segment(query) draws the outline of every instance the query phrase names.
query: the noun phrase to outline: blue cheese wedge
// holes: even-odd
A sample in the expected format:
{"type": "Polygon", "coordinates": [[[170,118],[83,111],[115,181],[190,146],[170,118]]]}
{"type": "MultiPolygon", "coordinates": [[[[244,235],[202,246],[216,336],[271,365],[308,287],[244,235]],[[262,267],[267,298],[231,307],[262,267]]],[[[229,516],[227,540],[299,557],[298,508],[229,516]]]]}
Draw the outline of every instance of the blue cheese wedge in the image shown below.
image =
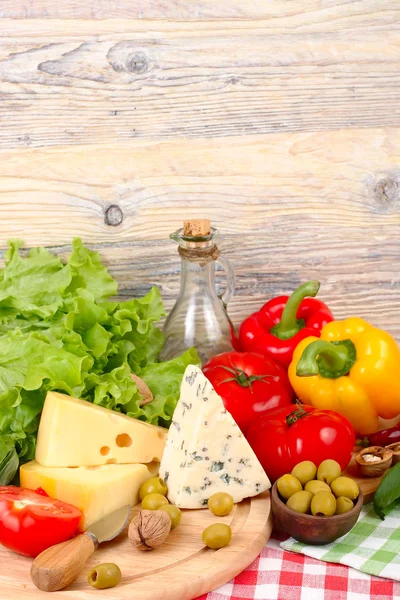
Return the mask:
{"type": "Polygon", "coordinates": [[[270,482],[256,456],[233,418],[225,408],[221,398],[199,368],[194,366],[188,366],[182,381],[179,400],[174,413],[160,467],[160,475],[168,485],[168,500],[179,507],[195,509],[205,507],[210,496],[217,492],[228,492],[237,503],[247,497],[254,496],[270,488],[270,482]]]}

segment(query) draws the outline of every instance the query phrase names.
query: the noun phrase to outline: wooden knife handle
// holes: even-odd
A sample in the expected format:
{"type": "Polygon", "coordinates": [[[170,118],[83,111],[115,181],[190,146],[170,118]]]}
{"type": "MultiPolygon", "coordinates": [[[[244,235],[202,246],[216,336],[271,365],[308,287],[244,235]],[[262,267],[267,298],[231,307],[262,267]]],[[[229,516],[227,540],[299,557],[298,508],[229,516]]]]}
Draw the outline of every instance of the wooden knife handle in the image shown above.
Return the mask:
{"type": "Polygon", "coordinates": [[[72,539],[53,546],[47,549],[35,558],[31,568],[31,577],[34,584],[41,590],[49,592],[56,591],[64,588],[73,582],[89,558],[95,550],[97,545],[93,538],[89,534],[83,533],[72,539]]]}

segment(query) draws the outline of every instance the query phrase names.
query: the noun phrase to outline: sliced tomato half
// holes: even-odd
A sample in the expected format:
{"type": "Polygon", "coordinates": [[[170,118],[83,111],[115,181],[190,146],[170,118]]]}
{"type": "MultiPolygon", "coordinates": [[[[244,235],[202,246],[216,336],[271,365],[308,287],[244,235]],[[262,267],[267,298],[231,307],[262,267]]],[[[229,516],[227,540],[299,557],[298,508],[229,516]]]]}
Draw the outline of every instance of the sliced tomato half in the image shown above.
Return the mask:
{"type": "Polygon", "coordinates": [[[32,490],[11,486],[2,486],[0,490],[0,543],[7,548],[24,555],[34,557],[47,548],[55,544],[68,540],[75,534],[82,516],[82,512],[74,506],[38,493],[32,490]]]}

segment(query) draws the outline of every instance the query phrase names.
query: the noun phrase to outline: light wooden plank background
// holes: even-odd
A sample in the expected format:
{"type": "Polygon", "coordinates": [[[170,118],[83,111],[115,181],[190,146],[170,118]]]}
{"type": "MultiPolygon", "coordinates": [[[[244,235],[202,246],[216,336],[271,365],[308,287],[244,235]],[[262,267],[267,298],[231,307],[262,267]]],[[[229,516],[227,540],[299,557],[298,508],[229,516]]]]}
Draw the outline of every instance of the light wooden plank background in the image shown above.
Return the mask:
{"type": "Polygon", "coordinates": [[[169,309],[179,287],[179,261],[175,246],[167,237],[187,217],[209,216],[222,232],[221,246],[237,271],[237,293],[229,308],[235,323],[273,294],[288,291],[309,277],[322,281],[322,297],[331,303],[337,318],[356,313],[400,336],[400,0],[195,0],[0,0],[0,248],[5,249],[7,237],[23,237],[28,246],[44,244],[65,255],[75,234],[101,252],[119,282],[122,297],[142,294],[153,284],[159,285],[169,309]]]}

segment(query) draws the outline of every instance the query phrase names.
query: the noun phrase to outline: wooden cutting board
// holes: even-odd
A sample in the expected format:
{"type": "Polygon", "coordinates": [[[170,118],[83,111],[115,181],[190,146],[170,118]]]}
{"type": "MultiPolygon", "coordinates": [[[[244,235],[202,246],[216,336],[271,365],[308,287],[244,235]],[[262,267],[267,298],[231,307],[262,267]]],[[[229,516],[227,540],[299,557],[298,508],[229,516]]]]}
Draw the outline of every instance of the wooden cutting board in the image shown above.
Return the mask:
{"type": "MultiPolygon", "coordinates": [[[[63,591],[49,594],[38,590],[30,580],[31,559],[17,555],[0,546],[0,600],[48,599],[79,600],[95,599],[100,600],[116,599],[143,600],[192,600],[229,581],[247,567],[258,555],[270,536],[272,528],[269,491],[255,498],[246,500],[237,505],[228,517],[217,518],[207,510],[183,511],[182,521],[179,527],[171,532],[166,542],[157,550],[145,553],[133,548],[127,537],[127,529],[114,540],[101,546],[89,561],[76,582],[63,591]],[[88,585],[86,579],[89,568],[103,562],[115,562],[120,566],[123,576],[121,583],[115,588],[107,590],[95,590],[88,585]],[[225,522],[231,525],[233,536],[231,544],[225,548],[215,551],[205,548],[202,543],[201,536],[203,529],[215,522],[225,522]]],[[[345,473],[357,481],[364,494],[364,502],[371,501],[382,477],[370,478],[360,477],[355,462],[355,453],[345,473]]],[[[132,517],[140,508],[134,507],[132,517]]]]}
{"type": "MultiPolygon", "coordinates": [[[[129,541],[126,530],[111,542],[101,545],[89,561],[74,584],[60,592],[46,593],[37,589],[31,581],[30,576],[31,559],[17,555],[0,546],[0,600],[46,599],[51,600],[113,600],[191,600],[206,593],[227,582],[242,571],[258,556],[269,537],[272,529],[272,517],[270,507],[270,496],[268,491],[255,498],[245,500],[236,506],[228,517],[216,517],[208,510],[183,511],[181,525],[171,532],[166,542],[158,550],[143,552],[134,548],[129,541]],[[95,590],[85,581],[90,568],[102,562],[113,562],[119,565],[123,575],[121,583],[117,587],[106,590],[95,590]],[[201,537],[204,529],[214,522],[225,522],[231,525],[233,536],[230,545],[216,551],[204,547],[201,537]]],[[[137,513],[138,506],[132,511],[137,513]]]]}

